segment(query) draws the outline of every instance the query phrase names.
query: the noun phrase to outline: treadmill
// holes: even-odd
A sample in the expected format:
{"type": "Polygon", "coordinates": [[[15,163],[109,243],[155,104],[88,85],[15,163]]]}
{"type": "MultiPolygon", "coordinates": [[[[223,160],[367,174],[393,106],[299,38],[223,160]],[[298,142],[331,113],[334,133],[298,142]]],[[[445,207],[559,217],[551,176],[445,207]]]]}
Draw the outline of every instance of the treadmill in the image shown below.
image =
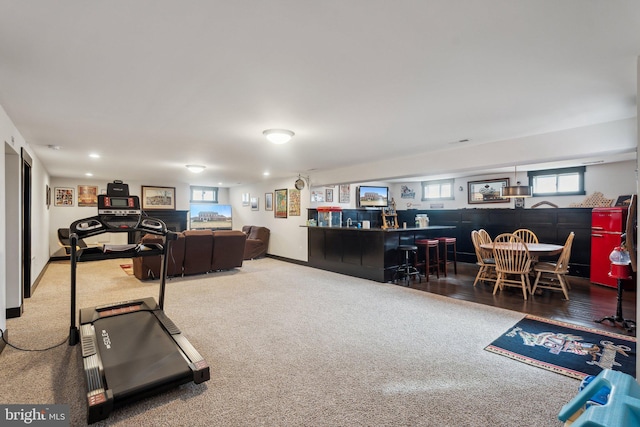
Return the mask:
{"type": "Polygon", "coordinates": [[[87,423],[91,424],[108,417],[113,408],[153,395],[192,381],[197,384],[210,380],[209,365],[182,334],[179,328],[165,315],[163,308],[166,280],[167,256],[170,252],[171,241],[177,238],[176,233],[168,231],[163,221],[142,215],[138,197],[129,195],[128,186],[120,181],[108,185],[107,195],[98,195],[98,215],[73,222],[70,227],[71,251],[71,322],[69,338],[69,346],[81,342],[83,365],[87,387],[87,423]],[[76,323],[76,271],[78,262],[114,258],[125,258],[161,255],[160,290],[158,304],[152,297],[120,302],[81,309],[79,315],[79,329],[76,323]],[[77,249],[78,239],[105,233],[137,231],[163,236],[163,244],[154,246],[129,245],[100,249],[77,249]]]}

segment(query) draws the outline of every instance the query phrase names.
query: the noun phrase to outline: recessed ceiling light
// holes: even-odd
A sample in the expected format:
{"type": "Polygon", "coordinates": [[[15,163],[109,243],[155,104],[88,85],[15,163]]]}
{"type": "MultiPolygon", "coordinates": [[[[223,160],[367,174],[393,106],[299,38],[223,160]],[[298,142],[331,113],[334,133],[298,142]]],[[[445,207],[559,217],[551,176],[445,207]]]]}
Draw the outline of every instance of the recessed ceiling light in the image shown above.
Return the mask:
{"type": "Polygon", "coordinates": [[[294,132],[286,129],[268,129],[262,132],[264,136],[271,142],[275,144],[283,144],[289,142],[294,135],[294,132]]]}
{"type": "Polygon", "coordinates": [[[267,171],[262,174],[265,176],[269,176],[270,174],[271,173],[267,171]]]}
{"type": "Polygon", "coordinates": [[[86,175],[85,176],[91,177],[92,175],[93,177],[93,173],[88,172],[84,174],[86,175]]]}
{"type": "Polygon", "coordinates": [[[97,158],[95,159],[102,157],[97,153],[91,153],[90,152],[89,157],[93,158],[97,158]]]}

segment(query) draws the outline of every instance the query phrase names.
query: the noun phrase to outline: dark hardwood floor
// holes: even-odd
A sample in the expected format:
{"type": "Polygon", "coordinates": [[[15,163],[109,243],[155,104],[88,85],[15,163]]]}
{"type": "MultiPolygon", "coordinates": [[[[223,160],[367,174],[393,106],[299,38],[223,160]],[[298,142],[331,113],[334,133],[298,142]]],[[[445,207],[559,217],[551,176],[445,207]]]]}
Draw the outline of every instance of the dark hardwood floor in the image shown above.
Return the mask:
{"type": "MultiPolygon", "coordinates": [[[[459,299],[506,309],[608,331],[628,335],[635,335],[635,333],[629,333],[619,325],[614,326],[608,321],[598,323],[593,320],[616,314],[617,306],[617,289],[591,284],[587,278],[569,277],[571,288],[569,292],[570,301],[565,300],[560,291],[544,290],[541,295],[529,296],[528,301],[524,300],[521,289],[508,287],[493,295],[493,283],[488,282],[484,284],[480,282],[473,288],[473,284],[478,268],[475,264],[462,263],[458,262],[458,274],[453,274],[453,267],[449,266],[447,278],[441,274],[439,280],[433,275],[429,276],[429,283],[423,277],[421,282],[413,280],[408,284],[411,288],[459,299]]],[[[636,320],[636,292],[624,290],[623,294],[622,313],[625,319],[636,320]]]]}

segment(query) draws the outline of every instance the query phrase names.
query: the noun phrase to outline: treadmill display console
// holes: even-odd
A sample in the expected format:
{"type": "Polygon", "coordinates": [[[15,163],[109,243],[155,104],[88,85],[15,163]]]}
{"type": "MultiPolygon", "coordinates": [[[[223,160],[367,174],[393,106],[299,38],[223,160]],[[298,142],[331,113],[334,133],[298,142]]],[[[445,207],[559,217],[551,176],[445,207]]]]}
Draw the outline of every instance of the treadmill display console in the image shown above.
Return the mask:
{"type": "Polygon", "coordinates": [[[98,214],[101,215],[129,216],[134,215],[140,215],[141,213],[139,200],[137,196],[118,196],[98,195],[98,214]]]}

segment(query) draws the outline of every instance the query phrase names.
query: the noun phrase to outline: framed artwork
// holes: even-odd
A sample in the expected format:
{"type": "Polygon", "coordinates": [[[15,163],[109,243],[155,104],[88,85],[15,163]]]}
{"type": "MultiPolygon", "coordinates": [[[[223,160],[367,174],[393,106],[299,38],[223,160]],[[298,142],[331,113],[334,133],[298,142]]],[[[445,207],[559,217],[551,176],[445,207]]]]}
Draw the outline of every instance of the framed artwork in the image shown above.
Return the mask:
{"type": "Polygon", "coordinates": [[[339,188],[339,203],[350,203],[350,186],[351,185],[348,184],[344,185],[340,185],[339,188]]]}
{"type": "Polygon", "coordinates": [[[257,197],[251,197],[250,202],[251,210],[255,211],[259,210],[259,198],[257,197]]]}
{"type": "Polygon", "coordinates": [[[47,184],[45,188],[45,201],[47,209],[49,209],[51,204],[51,189],[49,185],[47,184]]]}
{"type": "Polygon", "coordinates": [[[287,189],[279,189],[275,191],[275,205],[274,218],[287,218],[287,210],[288,206],[287,199],[287,189]]]}
{"type": "Polygon", "coordinates": [[[514,199],[514,207],[517,209],[524,209],[525,207],[525,198],[523,197],[518,197],[514,199]]]}
{"type": "Polygon", "coordinates": [[[77,185],[78,191],[78,207],[97,207],[98,190],[98,186],[81,185],[77,185]]]}
{"type": "Polygon", "coordinates": [[[508,203],[510,199],[501,197],[501,188],[509,186],[509,178],[499,178],[501,179],[496,179],[477,181],[468,181],[468,204],[489,203],[508,203]]]}
{"type": "Polygon", "coordinates": [[[142,186],[142,197],[141,206],[143,210],[175,210],[175,187],[166,187],[142,186]]]}
{"type": "Polygon", "coordinates": [[[250,193],[243,193],[242,196],[242,206],[249,206],[250,204],[250,193]]]}
{"type": "Polygon", "coordinates": [[[289,189],[288,198],[289,196],[289,216],[300,216],[300,190],[296,189],[289,189]]]}
{"type": "Polygon", "coordinates": [[[70,207],[74,206],[74,188],[55,187],[54,190],[54,206],[59,207],[70,207]]]}
{"type": "Polygon", "coordinates": [[[311,191],[311,202],[324,202],[324,191],[320,190],[315,190],[311,191]]]}
{"type": "Polygon", "coordinates": [[[267,211],[272,211],[273,209],[273,193],[265,193],[265,204],[264,204],[266,212],[267,211]]]}
{"type": "Polygon", "coordinates": [[[326,189],[325,193],[325,201],[328,202],[333,202],[333,194],[334,190],[332,189],[326,189]]]}

